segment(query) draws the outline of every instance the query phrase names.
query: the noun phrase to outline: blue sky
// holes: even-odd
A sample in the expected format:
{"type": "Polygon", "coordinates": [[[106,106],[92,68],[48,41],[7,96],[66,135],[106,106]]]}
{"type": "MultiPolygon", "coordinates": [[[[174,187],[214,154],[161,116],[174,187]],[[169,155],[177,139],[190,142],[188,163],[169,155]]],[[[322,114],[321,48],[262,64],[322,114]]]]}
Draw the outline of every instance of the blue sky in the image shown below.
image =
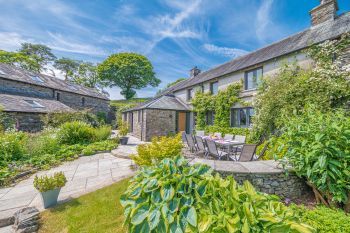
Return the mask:
{"type": "MultiPolygon", "coordinates": [[[[309,10],[318,5],[320,0],[192,0],[88,0],[61,0],[0,0],[1,11],[0,18],[0,49],[13,51],[19,48],[20,43],[25,42],[40,43],[48,45],[58,57],[64,56],[96,63],[103,61],[109,54],[127,51],[140,53],[148,57],[154,66],[157,77],[163,81],[158,88],[147,88],[137,91],[137,97],[146,97],[153,96],[158,89],[175,80],[182,77],[188,77],[189,70],[194,66],[198,66],[202,70],[206,70],[244,54],[300,31],[310,26],[309,10]]],[[[339,0],[340,13],[350,10],[349,0],[339,0]]],[[[122,98],[117,87],[108,90],[113,100],[122,98]]]]}

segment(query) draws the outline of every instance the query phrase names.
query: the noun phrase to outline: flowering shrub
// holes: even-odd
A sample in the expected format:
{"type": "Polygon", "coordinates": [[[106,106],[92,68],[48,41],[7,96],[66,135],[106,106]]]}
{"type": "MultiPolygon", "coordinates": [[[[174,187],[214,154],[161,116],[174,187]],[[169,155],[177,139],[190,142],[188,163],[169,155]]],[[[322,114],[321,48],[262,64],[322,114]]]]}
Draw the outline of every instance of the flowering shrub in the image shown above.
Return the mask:
{"type": "Polygon", "coordinates": [[[121,203],[124,208],[125,223],[130,232],[158,232],[162,233],[171,232],[198,232],[209,233],[214,232],[229,233],[240,232],[247,233],[262,232],[307,233],[316,232],[310,226],[300,223],[293,211],[279,202],[278,197],[256,192],[251,184],[247,180],[243,186],[238,186],[232,177],[223,179],[219,175],[213,176],[211,168],[205,165],[199,165],[189,166],[184,158],[178,157],[174,159],[166,159],[152,167],[143,167],[131,181],[128,189],[121,199],[121,203]]]}

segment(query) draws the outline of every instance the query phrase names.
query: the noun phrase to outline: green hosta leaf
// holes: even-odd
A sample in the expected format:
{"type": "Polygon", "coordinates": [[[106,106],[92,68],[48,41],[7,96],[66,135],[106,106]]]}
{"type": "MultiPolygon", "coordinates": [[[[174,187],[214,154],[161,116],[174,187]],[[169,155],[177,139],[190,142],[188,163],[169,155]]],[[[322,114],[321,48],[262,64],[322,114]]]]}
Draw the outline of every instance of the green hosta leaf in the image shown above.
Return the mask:
{"type": "Polygon", "coordinates": [[[144,188],[144,192],[151,192],[157,189],[158,187],[158,181],[157,179],[153,179],[151,180],[150,180],[144,188]]]}
{"type": "Polygon", "coordinates": [[[159,223],[156,228],[156,232],[159,233],[163,233],[167,232],[167,228],[168,229],[166,224],[164,220],[162,219],[160,219],[159,223]]]}
{"type": "Polygon", "coordinates": [[[150,232],[150,228],[148,223],[147,221],[143,221],[143,222],[137,225],[132,229],[135,229],[131,232],[140,233],[148,233],[150,232]]]}
{"type": "Polygon", "coordinates": [[[156,210],[151,211],[148,217],[148,222],[151,230],[155,229],[159,223],[161,214],[162,213],[158,210],[160,209],[154,209],[156,210]]]}
{"type": "Polygon", "coordinates": [[[315,229],[305,224],[299,224],[291,223],[290,228],[292,230],[295,232],[302,233],[315,233],[316,231],[315,229]]]}
{"type": "Polygon", "coordinates": [[[137,208],[133,211],[132,216],[131,222],[133,225],[137,225],[139,224],[148,216],[149,212],[149,208],[148,204],[144,203],[146,204],[142,204],[137,208]]]}
{"type": "Polygon", "coordinates": [[[164,219],[168,221],[168,223],[172,223],[174,221],[174,217],[172,213],[169,210],[167,204],[164,204],[162,207],[161,211],[163,218],[164,219]]]}
{"type": "Polygon", "coordinates": [[[130,194],[130,197],[138,197],[140,194],[142,190],[142,188],[140,187],[135,188],[130,194]]]}
{"type": "Polygon", "coordinates": [[[199,195],[202,196],[204,195],[206,191],[207,184],[208,183],[204,180],[200,182],[196,189],[199,195]]]}
{"type": "Polygon", "coordinates": [[[188,210],[186,218],[189,224],[195,227],[197,226],[197,213],[194,207],[190,207],[192,208],[188,208],[190,209],[188,210]]]}
{"type": "Polygon", "coordinates": [[[170,185],[165,185],[165,186],[161,188],[161,195],[164,201],[168,201],[172,199],[174,196],[175,192],[174,188],[170,185]]]}
{"type": "Polygon", "coordinates": [[[270,229],[270,232],[273,233],[289,232],[290,232],[290,226],[284,223],[280,223],[282,224],[273,225],[270,229]]]}
{"type": "Polygon", "coordinates": [[[179,208],[180,200],[177,198],[172,199],[169,203],[169,210],[172,214],[173,213],[177,212],[179,208]]]}
{"type": "Polygon", "coordinates": [[[153,203],[160,203],[162,200],[161,195],[159,190],[156,190],[152,192],[152,194],[151,199],[153,203]]]}
{"type": "Polygon", "coordinates": [[[181,198],[181,202],[180,202],[182,206],[191,206],[193,204],[194,200],[192,196],[184,196],[181,198]]]}
{"type": "Polygon", "coordinates": [[[183,232],[179,224],[175,222],[173,222],[170,226],[170,233],[183,233],[183,232]]]}

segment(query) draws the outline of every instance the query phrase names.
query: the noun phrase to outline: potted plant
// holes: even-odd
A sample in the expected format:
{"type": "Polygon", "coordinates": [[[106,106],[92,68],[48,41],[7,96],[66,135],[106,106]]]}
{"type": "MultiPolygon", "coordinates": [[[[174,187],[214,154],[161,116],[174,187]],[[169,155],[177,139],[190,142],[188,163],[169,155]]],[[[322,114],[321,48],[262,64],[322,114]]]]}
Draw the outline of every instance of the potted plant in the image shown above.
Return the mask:
{"type": "Polygon", "coordinates": [[[59,193],[62,187],[66,184],[67,180],[63,172],[58,172],[51,176],[43,176],[39,177],[37,175],[34,180],[34,186],[41,194],[44,206],[45,209],[52,206],[56,205],[59,193]]]}
{"type": "Polygon", "coordinates": [[[128,142],[128,137],[126,137],[127,134],[129,130],[128,123],[124,121],[121,121],[118,128],[119,132],[119,136],[120,144],[122,145],[126,145],[128,142]]]}

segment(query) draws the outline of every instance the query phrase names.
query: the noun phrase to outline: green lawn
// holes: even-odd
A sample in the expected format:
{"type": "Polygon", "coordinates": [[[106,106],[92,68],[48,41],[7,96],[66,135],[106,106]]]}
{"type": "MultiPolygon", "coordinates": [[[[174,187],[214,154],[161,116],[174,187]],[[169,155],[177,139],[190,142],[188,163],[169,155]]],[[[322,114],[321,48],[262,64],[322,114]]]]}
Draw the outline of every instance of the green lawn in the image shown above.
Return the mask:
{"type": "Polygon", "coordinates": [[[126,232],[122,225],[123,225],[123,209],[119,202],[119,198],[123,194],[127,187],[129,178],[117,183],[89,194],[85,195],[49,210],[45,211],[41,214],[41,224],[39,232],[52,233],[62,233],[66,232],[73,233],[91,233],[126,232]]]}

